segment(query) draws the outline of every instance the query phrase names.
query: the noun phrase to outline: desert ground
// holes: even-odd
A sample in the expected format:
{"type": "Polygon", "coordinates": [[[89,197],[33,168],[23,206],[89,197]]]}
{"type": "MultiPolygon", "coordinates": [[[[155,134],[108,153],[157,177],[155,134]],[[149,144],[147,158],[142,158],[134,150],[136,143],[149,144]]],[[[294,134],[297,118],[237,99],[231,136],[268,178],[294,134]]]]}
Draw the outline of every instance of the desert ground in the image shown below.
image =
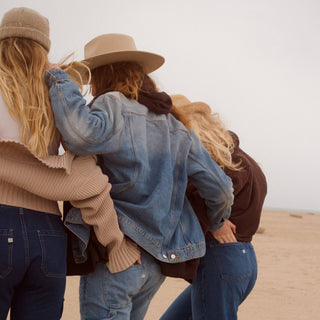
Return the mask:
{"type": "MultiPolygon", "coordinates": [[[[239,320],[299,320],[320,319],[320,214],[289,212],[285,211],[268,211],[263,211],[259,229],[253,240],[258,262],[258,279],[252,292],[239,309],[239,320]]],[[[157,320],[175,298],[188,284],[183,280],[168,277],[152,301],[145,319],[150,320],[157,320]]],[[[80,279],[76,276],[67,278],[67,286],[64,310],[62,320],[79,320],[78,285],[80,279]]]]}

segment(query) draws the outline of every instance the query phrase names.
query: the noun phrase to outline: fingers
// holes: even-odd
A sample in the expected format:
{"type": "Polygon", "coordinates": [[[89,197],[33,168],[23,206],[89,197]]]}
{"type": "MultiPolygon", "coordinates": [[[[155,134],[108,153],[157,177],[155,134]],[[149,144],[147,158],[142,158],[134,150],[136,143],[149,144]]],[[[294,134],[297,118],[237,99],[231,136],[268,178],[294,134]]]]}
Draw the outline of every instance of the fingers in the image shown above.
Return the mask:
{"type": "Polygon", "coordinates": [[[48,69],[49,70],[54,68],[57,69],[61,69],[59,65],[57,64],[49,64],[48,69]]]}
{"type": "Polygon", "coordinates": [[[237,240],[234,234],[232,233],[229,233],[221,235],[217,236],[217,235],[214,236],[216,240],[220,243],[232,243],[237,242],[237,240]]]}
{"type": "Polygon", "coordinates": [[[218,237],[220,238],[216,238],[217,241],[222,244],[229,243],[233,243],[237,242],[236,238],[234,237],[227,238],[223,237],[218,237]]]}
{"type": "Polygon", "coordinates": [[[234,224],[229,220],[228,220],[224,223],[227,223],[233,232],[234,233],[236,233],[236,225],[234,224]]]}

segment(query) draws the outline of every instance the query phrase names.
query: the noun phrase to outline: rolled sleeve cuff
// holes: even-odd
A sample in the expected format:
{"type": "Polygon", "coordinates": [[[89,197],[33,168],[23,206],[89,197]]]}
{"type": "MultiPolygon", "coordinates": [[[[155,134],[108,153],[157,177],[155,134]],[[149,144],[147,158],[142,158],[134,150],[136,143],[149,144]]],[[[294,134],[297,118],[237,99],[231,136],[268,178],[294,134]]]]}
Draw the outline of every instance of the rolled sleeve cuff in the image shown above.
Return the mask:
{"type": "Polygon", "coordinates": [[[114,248],[109,254],[109,260],[106,265],[111,273],[114,273],[122,271],[126,269],[132,265],[137,261],[140,256],[140,250],[136,243],[127,238],[124,238],[123,242],[121,244],[118,248],[114,248]]]}
{"type": "Polygon", "coordinates": [[[45,75],[44,75],[46,83],[50,86],[52,86],[55,82],[63,80],[70,80],[70,79],[67,73],[61,69],[53,68],[52,69],[45,71],[45,75]]]}

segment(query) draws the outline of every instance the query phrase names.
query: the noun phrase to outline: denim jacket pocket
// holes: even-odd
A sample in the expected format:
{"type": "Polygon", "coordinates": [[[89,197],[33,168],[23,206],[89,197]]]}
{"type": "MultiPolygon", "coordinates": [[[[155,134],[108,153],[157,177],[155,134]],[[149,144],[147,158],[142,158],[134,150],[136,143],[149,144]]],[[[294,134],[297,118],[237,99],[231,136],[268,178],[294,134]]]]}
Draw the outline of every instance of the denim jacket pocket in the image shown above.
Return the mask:
{"type": "Polygon", "coordinates": [[[11,229],[0,229],[0,250],[2,253],[0,259],[0,279],[3,279],[11,272],[12,268],[13,242],[13,230],[11,229]]]}

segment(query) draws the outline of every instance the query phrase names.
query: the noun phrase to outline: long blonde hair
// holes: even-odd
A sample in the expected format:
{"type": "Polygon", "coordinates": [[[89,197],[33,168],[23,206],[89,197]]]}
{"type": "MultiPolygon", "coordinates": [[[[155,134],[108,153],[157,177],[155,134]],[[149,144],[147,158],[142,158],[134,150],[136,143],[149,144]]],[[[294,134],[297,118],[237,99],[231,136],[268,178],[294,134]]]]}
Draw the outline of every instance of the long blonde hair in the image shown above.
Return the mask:
{"type": "Polygon", "coordinates": [[[209,106],[202,108],[204,104],[200,103],[198,109],[196,102],[195,104],[183,107],[179,107],[173,106],[171,113],[189,129],[194,131],[212,158],[223,169],[227,168],[233,170],[240,170],[240,163],[233,163],[232,156],[235,146],[234,142],[231,135],[221,120],[217,113],[208,112],[209,106]]]}
{"type": "Polygon", "coordinates": [[[48,88],[44,78],[44,72],[49,64],[46,50],[41,45],[34,41],[29,39],[12,37],[0,41],[0,91],[7,106],[10,114],[14,119],[20,123],[21,129],[21,141],[26,144],[35,155],[42,157],[48,155],[48,150],[57,134],[53,115],[49,98],[48,88]]]}

